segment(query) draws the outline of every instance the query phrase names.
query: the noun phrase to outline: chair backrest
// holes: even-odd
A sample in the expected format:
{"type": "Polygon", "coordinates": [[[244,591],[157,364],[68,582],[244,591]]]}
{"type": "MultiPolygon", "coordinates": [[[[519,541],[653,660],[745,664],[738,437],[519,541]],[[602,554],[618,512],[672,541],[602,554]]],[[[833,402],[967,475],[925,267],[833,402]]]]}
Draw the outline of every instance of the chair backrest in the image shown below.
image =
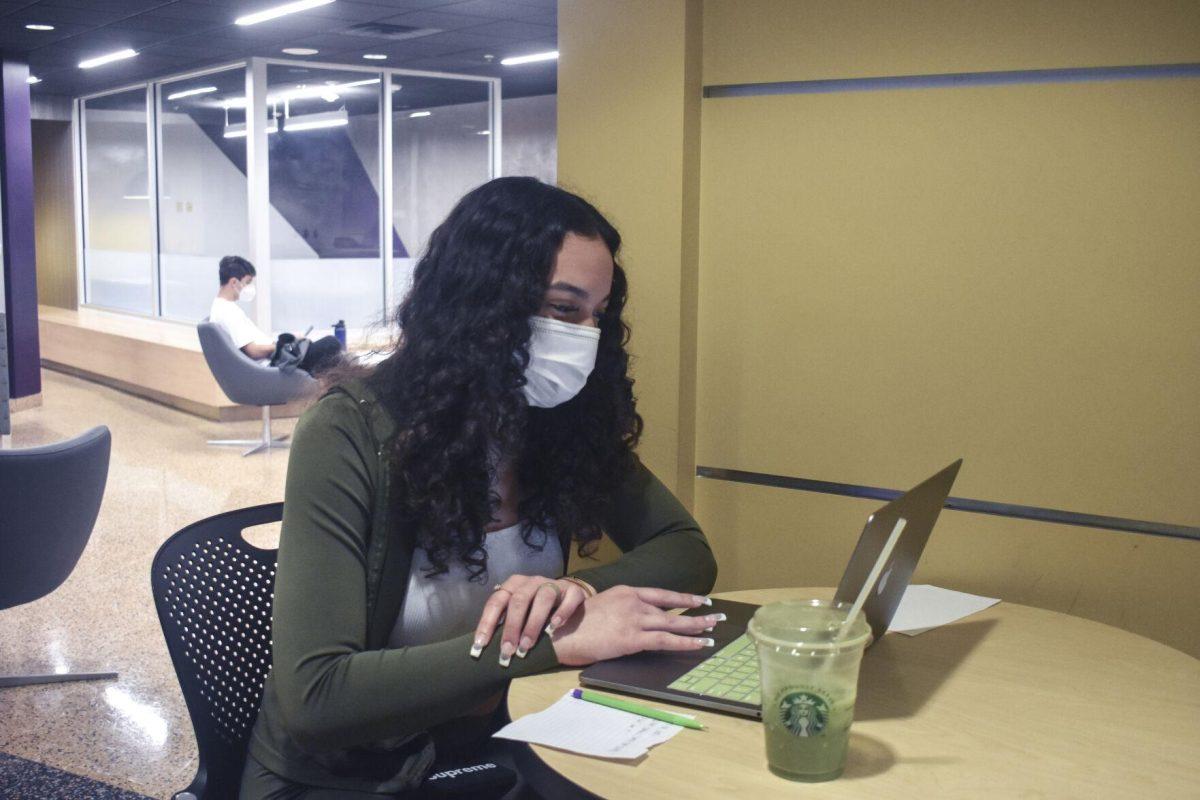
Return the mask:
{"type": "Polygon", "coordinates": [[[264,682],[271,665],[271,619],[277,550],[258,549],[241,536],[245,528],[281,520],[283,503],[273,503],[224,513],[189,525],[164,542],[153,560],[151,582],[158,616],[194,729],[199,754],[197,775],[186,791],[200,799],[237,797],[249,737],[257,716],[264,682]]]}
{"type": "Polygon", "coordinates": [[[197,332],[202,352],[209,367],[220,388],[233,402],[246,405],[280,405],[318,390],[320,384],[306,372],[298,370],[288,373],[252,359],[235,346],[227,330],[221,325],[211,322],[206,318],[197,325],[197,332]]]}
{"type": "Polygon", "coordinates": [[[0,609],[31,602],[52,592],[64,582],[76,565],[89,539],[98,514],[106,485],[111,447],[111,435],[107,427],[98,426],[73,439],[40,447],[0,451],[0,609]]]}

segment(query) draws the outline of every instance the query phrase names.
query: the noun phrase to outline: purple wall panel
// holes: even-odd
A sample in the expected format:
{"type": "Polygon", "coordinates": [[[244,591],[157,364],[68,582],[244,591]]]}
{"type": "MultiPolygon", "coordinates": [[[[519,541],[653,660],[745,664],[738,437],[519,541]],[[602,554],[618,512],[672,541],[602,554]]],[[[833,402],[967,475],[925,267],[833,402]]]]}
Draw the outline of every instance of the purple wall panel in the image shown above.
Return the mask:
{"type": "Polygon", "coordinates": [[[36,273],[30,101],[27,79],[29,73],[27,63],[3,59],[0,63],[0,202],[3,217],[5,301],[8,327],[9,371],[10,395],[15,398],[38,394],[41,390],[36,273]]]}

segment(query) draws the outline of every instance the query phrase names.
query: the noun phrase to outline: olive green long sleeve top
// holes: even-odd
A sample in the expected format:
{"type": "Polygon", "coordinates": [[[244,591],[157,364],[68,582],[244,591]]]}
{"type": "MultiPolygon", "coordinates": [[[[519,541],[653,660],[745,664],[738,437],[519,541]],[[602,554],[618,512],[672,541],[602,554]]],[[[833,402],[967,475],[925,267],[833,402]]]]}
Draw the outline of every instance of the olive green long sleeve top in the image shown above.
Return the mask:
{"type": "MultiPolygon", "coordinates": [[[[469,656],[474,632],[440,642],[400,648],[387,648],[387,639],[401,607],[415,543],[408,531],[388,521],[388,441],[395,431],[395,423],[363,384],[354,381],[324,396],[303,415],[294,432],[288,471],[273,611],[273,663],[249,751],[266,768],[296,782],[331,788],[383,792],[403,790],[419,783],[434,758],[428,729],[463,716],[517,678],[559,666],[550,638],[542,635],[525,659],[513,659],[509,668],[498,666],[499,635],[495,635],[478,660],[469,656]]],[[[707,594],[715,582],[716,564],[706,540],[694,519],[664,485],[639,463],[616,493],[605,531],[624,553],[617,561],[573,573],[602,591],[618,584],[650,586],[707,594]]]]}

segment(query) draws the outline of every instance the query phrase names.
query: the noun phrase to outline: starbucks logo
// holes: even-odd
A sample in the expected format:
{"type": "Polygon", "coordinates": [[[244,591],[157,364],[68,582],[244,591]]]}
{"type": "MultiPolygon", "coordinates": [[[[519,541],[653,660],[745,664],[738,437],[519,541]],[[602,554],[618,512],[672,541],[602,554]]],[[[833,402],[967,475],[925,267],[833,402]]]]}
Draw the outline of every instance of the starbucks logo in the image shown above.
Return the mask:
{"type": "Polygon", "coordinates": [[[785,694],[781,697],[778,708],[780,720],[785,728],[794,735],[801,737],[819,736],[827,726],[829,718],[829,706],[825,699],[812,693],[798,691],[785,694]]]}

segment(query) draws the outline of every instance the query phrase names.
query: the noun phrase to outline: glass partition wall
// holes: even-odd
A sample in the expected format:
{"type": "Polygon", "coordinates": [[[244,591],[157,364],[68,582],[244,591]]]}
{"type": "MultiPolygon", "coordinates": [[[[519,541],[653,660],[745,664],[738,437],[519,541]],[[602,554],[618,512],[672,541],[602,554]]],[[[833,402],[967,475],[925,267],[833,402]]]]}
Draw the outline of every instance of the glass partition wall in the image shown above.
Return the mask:
{"type": "Polygon", "coordinates": [[[285,65],[267,66],[267,118],[277,120],[276,133],[268,133],[269,193],[272,210],[270,247],[272,266],[271,284],[273,319],[283,329],[328,328],[341,319],[351,328],[364,328],[383,317],[385,297],[381,236],[381,74],[285,65]]]}
{"type": "Polygon", "coordinates": [[[392,287],[396,296],[403,296],[411,283],[412,271],[434,228],[443,220],[460,197],[481,182],[478,176],[492,174],[492,114],[488,83],[451,81],[440,78],[413,75],[394,77],[391,88],[390,111],[392,130],[392,182],[393,266],[392,287]]]}
{"type": "Polygon", "coordinates": [[[238,64],[84,98],[76,101],[81,207],[82,296],[86,305],[191,323],[205,317],[218,286],[217,266],[222,255],[240,254],[254,262],[271,300],[250,311],[266,329],[301,333],[313,326],[318,333],[343,319],[351,330],[369,330],[382,322],[410,285],[412,268],[434,229],[461,195],[498,173],[500,83],[495,79],[271,60],[257,66],[266,73],[265,90],[255,101],[266,129],[266,156],[249,157],[254,137],[248,137],[247,94],[253,88],[252,65],[238,64]],[[267,189],[267,213],[258,215],[249,206],[250,184],[258,175],[267,189]],[[266,219],[260,230],[250,231],[250,219],[266,219]]]}
{"type": "Polygon", "coordinates": [[[219,283],[216,265],[225,254],[249,254],[244,107],[227,109],[228,99],[245,95],[245,68],[236,68],[162,83],[157,87],[159,188],[158,197],[159,262],[161,313],[166,318],[193,321],[206,317],[219,283]],[[241,123],[243,135],[226,136],[241,123]]]}
{"type": "Polygon", "coordinates": [[[86,99],[81,104],[81,134],[84,155],[83,164],[84,296],[87,302],[117,310],[149,315],[156,313],[152,200],[151,199],[149,147],[150,139],[148,92],[145,86],[86,99]]]}

